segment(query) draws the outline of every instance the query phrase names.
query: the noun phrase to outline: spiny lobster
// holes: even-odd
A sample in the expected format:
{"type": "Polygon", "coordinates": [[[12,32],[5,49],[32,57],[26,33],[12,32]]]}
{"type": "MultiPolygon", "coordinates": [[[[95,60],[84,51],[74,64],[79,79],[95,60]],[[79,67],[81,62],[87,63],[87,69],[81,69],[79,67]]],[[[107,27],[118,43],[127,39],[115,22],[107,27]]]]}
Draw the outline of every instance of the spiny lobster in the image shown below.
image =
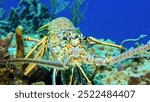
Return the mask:
{"type": "Polygon", "coordinates": [[[136,54],[141,52],[141,51],[150,49],[150,44],[148,44],[130,51],[128,52],[123,53],[118,56],[117,56],[110,58],[103,59],[98,57],[99,56],[93,56],[92,52],[90,52],[89,47],[89,45],[97,44],[101,44],[118,48],[123,52],[125,48],[119,45],[118,45],[105,42],[101,42],[101,41],[93,37],[84,37],[80,31],[76,28],[74,26],[71,21],[66,18],[62,17],[60,17],[55,19],[43,26],[38,29],[38,32],[44,30],[48,30],[48,33],[40,40],[36,40],[32,38],[26,36],[26,40],[32,41],[36,41],[37,43],[31,51],[27,54],[25,58],[18,58],[5,60],[1,60],[0,63],[13,62],[25,62],[30,63],[24,72],[24,75],[28,75],[35,67],[38,64],[47,65],[52,68],[53,68],[53,84],[56,84],[56,75],[58,71],[58,70],[62,70],[62,73],[66,71],[67,70],[71,70],[71,72],[69,84],[73,84],[73,76],[74,70],[75,68],[79,68],[79,69],[89,84],[93,84],[92,83],[93,76],[90,80],[82,68],[82,64],[89,64],[93,66],[91,67],[94,67],[102,65],[107,65],[112,64],[116,62],[130,57],[136,54]],[[49,53],[49,59],[45,60],[42,59],[45,54],[46,51],[50,52],[49,53]],[[34,58],[30,58],[30,56],[40,47],[34,58]]]}

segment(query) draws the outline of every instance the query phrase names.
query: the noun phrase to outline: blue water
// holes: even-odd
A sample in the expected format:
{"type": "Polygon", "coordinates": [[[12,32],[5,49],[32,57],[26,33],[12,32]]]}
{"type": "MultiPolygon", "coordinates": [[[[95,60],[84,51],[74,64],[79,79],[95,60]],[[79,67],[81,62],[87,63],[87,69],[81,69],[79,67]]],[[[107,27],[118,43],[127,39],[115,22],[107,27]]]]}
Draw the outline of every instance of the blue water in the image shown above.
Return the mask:
{"type": "MultiPolygon", "coordinates": [[[[124,39],[131,38],[137,38],[142,34],[147,34],[148,36],[139,42],[146,44],[150,39],[150,1],[148,0],[86,0],[87,3],[88,1],[88,7],[87,11],[85,15],[85,19],[76,26],[79,27],[84,36],[92,36],[98,38],[110,39],[114,41],[118,44],[120,44],[124,39]]],[[[17,1],[19,0],[4,0],[3,6],[4,6],[7,12],[8,14],[11,6],[17,7],[17,1]]],[[[65,10],[60,14],[57,16],[61,16],[70,17],[68,11],[69,10],[65,10]]],[[[124,45],[127,47],[135,46],[134,45],[134,43],[129,43],[124,45]]],[[[42,0],[43,3],[49,4],[49,0],[42,0]]]]}

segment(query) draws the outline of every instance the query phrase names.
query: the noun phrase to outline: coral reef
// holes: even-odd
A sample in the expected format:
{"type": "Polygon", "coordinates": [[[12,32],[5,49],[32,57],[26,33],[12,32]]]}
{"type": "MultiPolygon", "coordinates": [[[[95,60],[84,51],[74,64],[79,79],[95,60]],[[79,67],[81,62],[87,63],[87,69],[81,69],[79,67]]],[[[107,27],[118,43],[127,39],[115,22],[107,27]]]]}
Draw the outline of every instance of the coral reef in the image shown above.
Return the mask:
{"type": "Polygon", "coordinates": [[[24,33],[28,34],[32,33],[36,33],[35,32],[44,22],[45,24],[45,22],[50,16],[49,17],[48,7],[47,7],[41,3],[40,4],[39,0],[20,0],[20,1],[17,8],[11,8],[10,14],[9,15],[8,20],[10,27],[14,31],[17,26],[19,25],[23,26],[24,30],[24,33]],[[42,13],[43,12],[45,13],[42,13]]]}
{"type": "Polygon", "coordinates": [[[81,32],[73,26],[79,23],[84,17],[87,8],[87,4],[83,12],[80,11],[84,3],[85,5],[85,0],[76,0],[72,1],[66,0],[50,0],[50,9],[45,5],[40,2],[40,0],[20,0],[17,8],[12,8],[9,15],[5,20],[3,17],[4,13],[4,9],[0,8],[0,48],[0,84],[9,84],[22,85],[26,84],[33,85],[61,84],[79,84],[77,85],[87,84],[87,77],[92,80],[92,84],[97,85],[150,85],[150,41],[145,45],[137,43],[140,40],[147,36],[143,35],[136,39],[129,39],[125,40],[120,44],[122,45],[127,42],[135,42],[137,48],[124,49],[124,47],[115,44],[115,42],[109,39],[105,41],[104,39],[97,39],[90,37],[83,37],[81,32]],[[54,20],[60,12],[61,12],[69,6],[72,19],[72,22],[63,18],[59,21],[60,19],[54,20]],[[75,63],[74,58],[75,60],[78,53],[81,57],[85,56],[88,58],[82,59],[76,60],[82,63],[75,63]],[[69,58],[67,51],[70,51],[70,57],[72,57],[72,62],[65,63],[65,58],[69,58]],[[37,33],[37,28],[41,28],[38,31],[42,30],[47,28],[49,36],[43,32],[37,33]],[[54,54],[61,52],[63,50],[59,57],[54,57],[54,54]],[[56,47],[58,39],[59,38],[64,41],[59,41],[61,44],[56,47]],[[52,41],[54,47],[52,50],[50,43],[52,41]],[[53,21],[44,26],[41,26],[52,20],[53,21]],[[14,34],[8,32],[17,32],[13,39],[14,34]],[[79,41],[80,42],[78,47],[75,43],[79,41]],[[63,64],[62,61],[58,61],[62,56],[63,64]],[[63,35],[55,36],[58,34],[62,34],[63,35]],[[26,38],[26,35],[31,36],[26,38]],[[68,39],[73,39],[69,42],[68,39]],[[60,49],[60,46],[63,47],[63,49],[60,49]],[[72,82],[70,80],[72,76],[72,82]],[[77,34],[76,36],[73,34],[77,34]],[[49,39],[53,39],[51,41],[49,39]],[[83,74],[81,73],[86,72],[83,74]]]}
{"type": "Polygon", "coordinates": [[[0,20],[3,19],[4,12],[5,12],[3,8],[0,8],[0,20]]]}
{"type": "MultiPolygon", "coordinates": [[[[0,8],[0,20],[3,19],[5,11],[4,8],[0,8]]],[[[2,4],[3,0],[0,0],[0,6],[2,6],[2,4]]]]}
{"type": "MultiPolygon", "coordinates": [[[[6,36],[8,34],[7,30],[9,27],[8,26],[9,22],[2,20],[0,20],[0,34],[4,36],[6,36]]],[[[1,35],[0,39],[2,37],[1,35]]]]}
{"type": "Polygon", "coordinates": [[[40,0],[20,0],[17,8],[11,8],[10,13],[6,19],[2,19],[4,11],[4,9],[2,8],[0,8],[1,13],[0,14],[0,33],[4,35],[7,35],[8,32],[15,32],[16,26],[17,28],[20,24],[24,29],[24,33],[27,34],[32,34],[36,33],[36,30],[41,26],[49,21],[50,21],[56,18],[58,14],[68,7],[69,7],[69,5],[75,5],[72,7],[70,6],[70,7],[72,18],[73,23],[76,24],[80,22],[84,17],[85,10],[83,14],[82,12],[81,14],[80,9],[82,5],[85,1],[86,0],[79,1],[81,0],[73,0],[75,1],[71,3],[69,0],[50,0],[50,5],[46,5],[40,2],[40,0]],[[49,6],[51,7],[48,7],[49,6]]]}
{"type": "MultiPolygon", "coordinates": [[[[132,62],[128,63],[128,66],[124,66],[123,70],[122,71],[118,71],[118,70],[113,68],[113,70],[111,71],[107,71],[106,69],[103,73],[99,73],[104,77],[100,79],[102,80],[100,81],[104,84],[111,85],[146,85],[148,84],[149,86],[150,78],[149,76],[150,72],[150,64],[149,66],[150,61],[148,61],[143,64],[140,63],[135,65],[136,64],[133,64],[137,62],[132,62]]],[[[124,64],[123,62],[122,64],[124,64]]]]}
{"type": "Polygon", "coordinates": [[[1,39],[0,40],[0,59],[5,59],[9,58],[9,56],[8,49],[11,42],[14,34],[13,33],[9,33],[5,38],[1,39]]]}
{"type": "MultiPolygon", "coordinates": [[[[0,66],[0,84],[15,84],[16,81],[18,85],[19,84],[23,84],[23,81],[19,80],[15,80],[18,79],[17,77],[16,70],[17,72],[19,71],[15,69],[15,66],[13,65],[9,65],[1,63],[3,64],[0,66]],[[18,82],[21,81],[21,83],[18,82]]],[[[1,39],[0,40],[0,60],[7,59],[11,58],[10,57],[9,54],[8,49],[12,40],[14,34],[13,33],[9,33],[5,38],[1,39]]],[[[19,74],[21,74],[20,72],[19,74]]]]}
{"type": "MultiPolygon", "coordinates": [[[[4,28],[6,28],[6,26],[8,23],[9,22],[3,21],[5,12],[4,8],[2,8],[2,4],[3,0],[1,0],[0,3],[1,8],[0,9],[0,34],[7,35],[7,32],[5,32],[4,28]]],[[[1,39],[1,35],[0,37],[1,39]]]]}
{"type": "MultiPolygon", "coordinates": [[[[88,49],[97,56],[104,59],[109,55],[110,56],[115,56],[111,58],[110,59],[111,64],[107,63],[106,64],[108,65],[102,65],[96,68],[93,68],[93,66],[85,64],[86,65],[82,65],[83,70],[87,73],[87,76],[91,77],[92,80],[93,78],[93,84],[103,85],[135,85],[140,84],[145,85],[150,84],[150,76],[149,78],[150,72],[150,49],[150,45],[149,41],[148,44],[144,45],[140,44],[138,48],[132,49],[132,48],[128,50],[128,51],[121,54],[120,55],[120,51],[116,48],[99,44],[95,44],[88,49]],[[95,74],[95,77],[93,77],[93,74],[95,74]]],[[[36,70],[31,73],[28,77],[23,75],[23,74],[18,68],[18,64],[9,66],[4,64],[5,65],[0,65],[0,78],[1,76],[0,84],[27,84],[38,85],[51,84],[52,80],[49,80],[52,75],[52,70],[49,69],[51,68],[46,68],[46,63],[48,66],[52,63],[48,60],[43,60],[23,59],[13,59],[3,60],[4,58],[0,61],[1,63],[20,62],[27,62],[38,63],[36,64],[41,65],[43,64],[45,66],[36,66],[36,70]],[[39,78],[36,80],[35,76],[39,78]]],[[[67,83],[69,79],[67,79],[68,74],[71,73],[69,70],[62,74],[58,75],[57,77],[61,78],[55,82],[58,84],[69,84],[67,83]]],[[[81,77],[83,75],[76,76],[78,75],[74,74],[74,78],[77,77],[77,79],[74,79],[79,81],[75,82],[73,83],[76,84],[87,84],[85,78],[81,77]]],[[[1,46],[4,41],[6,41],[6,38],[0,40],[1,44],[1,46]]],[[[110,40],[108,40],[105,42],[113,43],[115,43],[110,40]]],[[[75,72],[76,73],[81,73],[79,72],[76,67],[75,72]]],[[[10,42],[12,40],[8,40],[7,49],[10,42]]],[[[58,62],[51,62],[58,66],[58,62]]],[[[18,28],[17,28],[15,33],[21,33],[17,31],[18,28]]],[[[23,68],[23,70],[26,66],[26,63],[23,68]]],[[[12,39],[12,35],[10,38],[9,37],[7,38],[12,39]]],[[[105,41],[104,40],[101,39],[101,41],[105,41]]],[[[61,64],[60,62],[60,66],[62,67],[61,64]]]]}
{"type": "Polygon", "coordinates": [[[117,63],[110,65],[104,68],[102,67],[100,68],[94,80],[94,84],[99,84],[99,83],[107,85],[140,85],[145,85],[149,84],[150,79],[149,75],[150,71],[150,62],[149,58],[150,54],[149,55],[150,51],[149,50],[150,45],[149,43],[146,45],[139,45],[141,46],[135,49],[130,50],[124,53],[119,55],[118,57],[113,57],[117,59],[115,60],[124,59],[122,58],[129,56],[127,57],[129,58],[124,61],[117,61],[117,63]],[[134,55],[134,52],[136,56],[132,57],[129,57],[130,54],[132,54],[134,55]],[[145,48],[148,48],[146,51],[145,48]],[[138,51],[139,53],[138,55],[137,53],[138,51]],[[102,69],[103,68],[103,71],[101,71],[102,69]],[[143,78],[147,77],[146,78],[146,79],[143,78]],[[131,53],[129,54],[126,53],[131,53]],[[123,55],[125,54],[126,56],[123,55]],[[145,56],[142,55],[144,54],[145,56]],[[141,54],[140,52],[141,50],[141,54]]]}
{"type": "MultiPolygon", "coordinates": [[[[146,45],[138,45],[141,46],[135,49],[130,49],[127,52],[120,54],[120,51],[116,48],[115,48],[108,46],[102,45],[96,44],[98,45],[93,46],[95,54],[96,55],[100,56],[98,57],[106,58],[107,56],[108,55],[115,56],[119,55],[120,56],[119,57],[113,57],[111,58],[117,58],[118,61],[113,64],[111,64],[107,66],[103,66],[97,67],[97,70],[93,79],[93,84],[103,85],[136,85],[140,84],[145,85],[150,84],[150,76],[149,78],[150,72],[150,58],[149,44],[149,43],[146,45]],[[126,53],[130,53],[129,52],[133,55],[136,55],[132,57],[126,56],[126,57],[123,55],[131,55],[126,53]],[[125,60],[121,60],[125,58],[129,57],[129,58],[125,60]],[[121,56],[123,56],[124,57],[120,57],[121,56]],[[103,55],[102,53],[103,51],[103,55]]],[[[0,74],[2,78],[1,79],[0,84],[29,84],[36,85],[43,84],[41,85],[48,84],[53,84],[50,82],[49,78],[52,74],[52,70],[46,68],[45,64],[47,63],[43,62],[44,66],[37,66],[36,70],[31,73],[29,77],[22,76],[23,74],[23,72],[20,76],[21,72],[18,73],[18,71],[16,67],[19,67],[14,65],[8,66],[4,65],[0,65],[0,74]],[[36,77],[38,77],[39,80],[32,79],[36,77]],[[50,75],[49,77],[46,75],[50,75]]],[[[84,66],[83,64],[83,69],[87,74],[88,77],[89,75],[92,79],[92,75],[94,74],[94,69],[92,66],[88,66],[85,64],[84,66]]],[[[76,82],[79,84],[86,84],[85,78],[80,78],[75,80],[79,80],[80,79],[80,82],[76,82]]],[[[66,82],[70,79],[61,79],[65,81],[61,82],[59,78],[59,80],[57,80],[57,84],[68,84],[64,82],[66,82]]],[[[62,76],[58,76],[58,77],[63,78],[67,76],[69,72],[65,73],[63,77],[62,76]]],[[[29,59],[17,59],[19,62],[24,60],[25,62],[29,59]]],[[[108,42],[115,43],[110,40],[107,40],[107,43],[108,42]]],[[[34,60],[29,60],[29,62],[32,61],[34,60]]],[[[14,58],[14,62],[16,62],[15,60],[14,58]]],[[[79,73],[76,69],[75,72],[77,71],[79,73]]],[[[38,59],[37,62],[39,62],[38,59]]],[[[2,39],[1,42],[3,41],[2,39]]],[[[8,61],[10,60],[5,60],[8,61]]]]}

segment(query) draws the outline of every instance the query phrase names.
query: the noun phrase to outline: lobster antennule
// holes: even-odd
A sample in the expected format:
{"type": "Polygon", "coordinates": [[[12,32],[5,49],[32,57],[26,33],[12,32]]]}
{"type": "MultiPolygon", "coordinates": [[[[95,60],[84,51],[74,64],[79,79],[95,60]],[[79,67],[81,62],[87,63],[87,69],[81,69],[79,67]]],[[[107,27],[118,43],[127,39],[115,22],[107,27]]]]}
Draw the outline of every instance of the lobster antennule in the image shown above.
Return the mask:
{"type": "Polygon", "coordinates": [[[47,24],[40,27],[37,31],[38,32],[44,30],[46,30],[48,28],[49,24],[48,22],[47,24]]]}

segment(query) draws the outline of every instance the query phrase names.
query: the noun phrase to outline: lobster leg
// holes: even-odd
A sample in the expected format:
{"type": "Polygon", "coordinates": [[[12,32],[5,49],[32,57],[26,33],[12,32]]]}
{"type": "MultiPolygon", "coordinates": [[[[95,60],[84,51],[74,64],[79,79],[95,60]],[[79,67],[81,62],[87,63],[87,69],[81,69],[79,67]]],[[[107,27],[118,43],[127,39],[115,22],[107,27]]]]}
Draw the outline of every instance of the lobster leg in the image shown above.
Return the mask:
{"type": "MultiPolygon", "coordinates": [[[[47,48],[49,39],[46,35],[35,47],[31,50],[25,58],[28,58],[41,44],[41,48],[35,56],[34,59],[39,59],[37,58],[42,59],[47,48]]],[[[35,68],[36,64],[29,64],[29,65],[25,70],[24,75],[27,75],[35,68]]]]}
{"type": "Polygon", "coordinates": [[[56,85],[56,79],[58,71],[55,67],[53,70],[52,81],[52,85],[56,85]]]}
{"type": "Polygon", "coordinates": [[[47,39],[47,37],[43,37],[41,41],[37,43],[31,51],[27,54],[25,58],[27,58],[32,54],[33,54],[34,51],[47,39]]]}
{"type": "MultiPolygon", "coordinates": [[[[59,70],[58,70],[54,67],[53,71],[52,80],[52,85],[56,85],[56,78],[59,70]]],[[[52,52],[49,53],[52,59],[53,60],[57,60],[55,56],[54,56],[52,52]]],[[[50,59],[50,58],[49,57],[49,59],[50,59]]]]}
{"type": "Polygon", "coordinates": [[[74,67],[73,67],[71,71],[72,71],[70,78],[69,86],[70,84],[71,86],[73,79],[74,67]]]}
{"type": "Polygon", "coordinates": [[[126,49],[122,46],[118,45],[105,42],[103,42],[93,37],[88,37],[87,40],[88,42],[92,42],[91,41],[97,44],[100,44],[114,47],[119,48],[121,51],[122,52],[126,51],[124,50],[126,49]]]}
{"type": "Polygon", "coordinates": [[[76,64],[79,68],[81,71],[83,75],[86,79],[89,85],[92,85],[92,83],[87,76],[81,67],[78,63],[77,61],[76,64]]]}
{"type": "Polygon", "coordinates": [[[92,83],[94,79],[94,78],[96,75],[98,71],[99,67],[96,67],[96,68],[90,80],[91,80],[92,83]]]}

